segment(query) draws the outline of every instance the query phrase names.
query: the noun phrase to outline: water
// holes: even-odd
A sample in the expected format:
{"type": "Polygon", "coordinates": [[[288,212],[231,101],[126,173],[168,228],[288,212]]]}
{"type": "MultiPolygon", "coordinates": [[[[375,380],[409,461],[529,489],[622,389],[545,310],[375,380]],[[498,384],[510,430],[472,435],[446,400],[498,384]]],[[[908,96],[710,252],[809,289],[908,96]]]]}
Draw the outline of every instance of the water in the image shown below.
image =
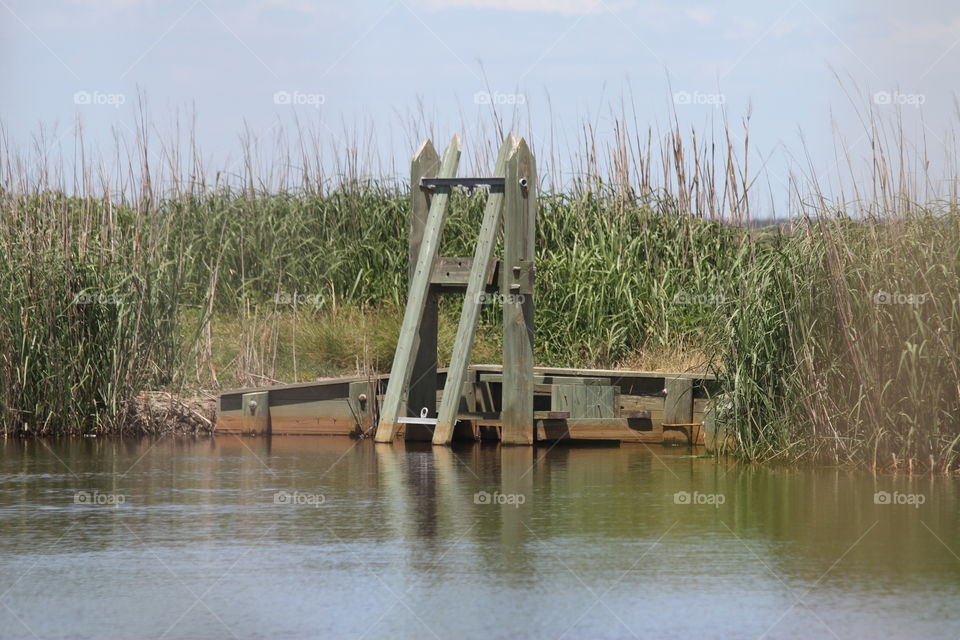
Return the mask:
{"type": "Polygon", "coordinates": [[[752,468],[692,457],[687,450],[636,446],[537,449],[470,446],[448,449],[417,445],[380,445],[337,438],[68,440],[51,443],[0,441],[0,638],[633,638],[960,637],[960,482],[954,479],[881,477],[843,471],[752,468]]]}

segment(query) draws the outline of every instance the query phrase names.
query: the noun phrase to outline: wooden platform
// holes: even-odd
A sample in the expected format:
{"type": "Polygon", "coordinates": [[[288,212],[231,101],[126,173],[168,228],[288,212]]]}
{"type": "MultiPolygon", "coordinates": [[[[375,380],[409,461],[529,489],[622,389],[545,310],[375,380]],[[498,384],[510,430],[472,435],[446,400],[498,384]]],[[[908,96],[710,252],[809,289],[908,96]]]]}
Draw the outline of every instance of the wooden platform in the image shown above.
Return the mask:
{"type": "MultiPolygon", "coordinates": [[[[713,375],[617,370],[536,368],[534,383],[534,437],[536,441],[587,440],[673,444],[710,444],[709,398],[718,391],[713,375]]],[[[227,390],[220,395],[216,433],[240,435],[373,435],[388,376],[365,379],[357,377],[268,387],[227,390]]],[[[470,366],[461,396],[454,438],[461,440],[500,440],[501,425],[500,414],[503,385],[502,367],[495,365],[470,366]]],[[[433,425],[405,424],[402,436],[409,440],[430,441],[433,425]]],[[[435,417],[442,395],[440,391],[435,405],[427,408],[427,414],[435,417]]],[[[438,371],[438,389],[444,388],[446,370],[438,371]]]]}

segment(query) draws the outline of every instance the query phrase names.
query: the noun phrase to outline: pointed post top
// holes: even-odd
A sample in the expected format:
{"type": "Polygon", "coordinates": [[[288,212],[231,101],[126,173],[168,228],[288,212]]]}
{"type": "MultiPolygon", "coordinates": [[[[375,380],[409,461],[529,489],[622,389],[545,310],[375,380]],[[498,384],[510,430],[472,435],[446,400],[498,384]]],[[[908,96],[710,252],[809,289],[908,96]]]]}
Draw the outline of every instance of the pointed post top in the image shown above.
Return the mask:
{"type": "Polygon", "coordinates": [[[431,158],[429,159],[439,158],[438,154],[431,140],[426,138],[413,156],[412,161],[415,163],[424,158],[431,158]]]}
{"type": "Polygon", "coordinates": [[[505,171],[506,163],[511,155],[513,154],[516,144],[516,139],[513,133],[509,132],[505,138],[498,153],[493,175],[498,177],[505,176],[505,171]]]}
{"type": "Polygon", "coordinates": [[[452,137],[449,148],[453,148],[459,153],[461,150],[461,140],[459,134],[454,134],[452,137]]]}
{"type": "Polygon", "coordinates": [[[441,164],[440,175],[447,175],[451,177],[455,176],[457,167],[461,153],[460,138],[458,134],[454,134],[449,144],[445,150],[441,159],[441,164]]]}
{"type": "MultiPolygon", "coordinates": [[[[514,137],[514,144],[513,148],[515,153],[520,152],[531,153],[524,137],[520,137],[514,137]]],[[[510,134],[511,136],[514,134],[510,134]]]]}

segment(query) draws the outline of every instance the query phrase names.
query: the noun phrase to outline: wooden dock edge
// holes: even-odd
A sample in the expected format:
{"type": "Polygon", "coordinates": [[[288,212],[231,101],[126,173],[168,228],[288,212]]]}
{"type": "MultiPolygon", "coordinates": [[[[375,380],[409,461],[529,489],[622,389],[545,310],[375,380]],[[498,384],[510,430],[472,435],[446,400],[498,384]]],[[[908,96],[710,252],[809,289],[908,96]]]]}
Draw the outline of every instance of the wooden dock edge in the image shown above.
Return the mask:
{"type": "MultiPolygon", "coordinates": [[[[704,374],[580,369],[535,368],[533,443],[566,440],[616,441],[625,444],[704,445],[709,451],[718,447],[716,397],[719,389],[715,377],[704,374]],[[577,408],[582,392],[570,393],[588,387],[594,390],[586,393],[591,402],[599,398],[610,405],[605,409],[577,408]],[[559,401],[571,403],[574,414],[551,405],[559,401]],[[558,393],[558,388],[572,391],[558,393]]],[[[376,410],[384,394],[388,378],[384,375],[366,378],[354,377],[268,387],[227,390],[220,394],[215,434],[222,435],[257,436],[284,435],[327,435],[361,437],[373,435],[378,416],[376,410]]],[[[502,371],[498,365],[472,365],[464,386],[454,440],[500,440],[502,427],[497,404],[503,382],[502,371]]],[[[432,427],[397,425],[397,431],[408,439],[431,440],[432,427]]],[[[443,389],[447,371],[439,370],[437,389],[443,389]]],[[[442,390],[436,394],[438,407],[442,399],[442,390]]]]}

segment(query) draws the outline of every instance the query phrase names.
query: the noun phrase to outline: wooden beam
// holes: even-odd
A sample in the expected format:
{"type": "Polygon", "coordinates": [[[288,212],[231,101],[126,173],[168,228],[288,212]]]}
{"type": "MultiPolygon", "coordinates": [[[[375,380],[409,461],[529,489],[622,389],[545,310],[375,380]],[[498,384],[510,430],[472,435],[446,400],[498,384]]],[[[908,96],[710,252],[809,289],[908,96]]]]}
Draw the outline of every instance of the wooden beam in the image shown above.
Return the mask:
{"type": "Polygon", "coordinates": [[[534,157],[522,137],[507,162],[504,201],[504,241],[503,284],[500,290],[504,296],[503,313],[503,403],[501,443],[531,445],[534,441],[533,400],[534,391],[533,332],[534,301],[533,296],[535,246],[535,230],[537,207],[537,177],[534,157]]]}
{"type": "MultiPolygon", "coordinates": [[[[431,284],[446,288],[465,288],[468,284],[474,261],[473,257],[439,257],[435,263],[431,277],[431,284]]],[[[493,260],[487,274],[485,281],[486,290],[492,289],[496,282],[496,277],[500,260],[493,260]]]]}
{"type": "MultiPolygon", "coordinates": [[[[592,377],[561,377],[557,376],[540,374],[535,372],[534,377],[534,385],[569,385],[610,386],[610,380],[606,378],[592,377]]],[[[501,373],[480,373],[478,377],[478,382],[484,382],[503,383],[503,376],[501,373]]]]}
{"type": "Polygon", "coordinates": [[[569,439],[584,440],[615,440],[623,442],[658,443],[663,442],[663,428],[658,424],[651,424],[647,419],[609,418],[607,419],[595,419],[537,420],[538,439],[547,440],[569,439]]]}
{"type": "Polygon", "coordinates": [[[556,384],[552,386],[551,403],[551,409],[558,411],[568,411],[572,418],[613,418],[617,416],[618,408],[615,403],[616,393],[616,388],[610,385],[602,386],[591,386],[579,384],[556,384]]]}
{"type": "MultiPolygon", "coordinates": [[[[432,196],[428,217],[424,227],[416,268],[410,283],[406,308],[375,439],[376,442],[392,442],[399,426],[397,420],[400,415],[403,400],[409,390],[424,314],[429,304],[430,285],[429,280],[438,251],[450,193],[438,192],[432,196]]],[[[438,177],[453,177],[457,169],[461,152],[459,136],[455,135],[445,151],[438,177]]]]}
{"type": "MultiPolygon", "coordinates": [[[[406,405],[414,413],[418,415],[422,407],[427,407],[431,416],[436,409],[437,370],[438,293],[435,287],[429,287],[418,333],[418,345],[415,352],[410,385],[406,405]]],[[[419,188],[421,178],[435,178],[440,168],[440,159],[431,141],[427,139],[411,160],[411,198],[410,235],[408,261],[408,292],[413,284],[417,263],[430,210],[431,194],[419,188]]],[[[411,439],[429,439],[429,434],[422,429],[408,425],[404,437],[411,439]]]]}
{"type": "MultiPolygon", "coordinates": [[[[500,227],[504,200],[504,193],[492,192],[488,197],[472,263],[455,341],[433,437],[433,444],[444,445],[451,443],[459,404],[459,392],[465,382],[479,314],[484,302],[488,275],[493,262],[497,233],[500,227]]],[[[513,135],[509,134],[502,144],[494,171],[494,177],[504,176],[508,156],[514,151],[515,141],[513,135]]]]}
{"type": "Polygon", "coordinates": [[[241,433],[247,435],[270,435],[270,416],[269,391],[257,391],[242,394],[242,417],[231,424],[230,421],[225,422],[225,431],[241,433]]]}
{"type": "Polygon", "coordinates": [[[374,413],[376,393],[379,381],[371,380],[356,382],[350,382],[349,387],[349,397],[348,404],[356,420],[361,434],[368,434],[374,427],[374,413]]]}
{"type": "Polygon", "coordinates": [[[693,413],[693,403],[692,380],[688,378],[676,378],[668,377],[665,381],[664,417],[662,422],[674,424],[685,424],[692,423],[693,413]]]}

